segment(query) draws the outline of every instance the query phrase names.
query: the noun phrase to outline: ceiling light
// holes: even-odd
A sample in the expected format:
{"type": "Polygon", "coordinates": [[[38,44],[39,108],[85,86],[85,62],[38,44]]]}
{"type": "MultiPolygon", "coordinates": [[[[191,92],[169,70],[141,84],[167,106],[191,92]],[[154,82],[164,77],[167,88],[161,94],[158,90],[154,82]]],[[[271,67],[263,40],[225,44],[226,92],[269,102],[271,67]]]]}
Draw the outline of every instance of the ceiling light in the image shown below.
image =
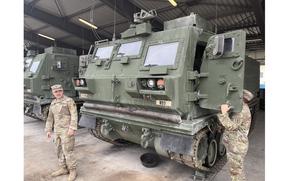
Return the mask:
{"type": "Polygon", "coordinates": [[[177,6],[177,2],[176,4],[175,0],[168,0],[175,8],[177,6]]]}
{"type": "Polygon", "coordinates": [[[55,41],[55,39],[51,37],[38,33],[39,36],[46,38],[50,40],[55,41]]]}
{"type": "Polygon", "coordinates": [[[88,26],[94,29],[97,29],[98,27],[91,23],[81,18],[78,18],[79,21],[88,26]]]}

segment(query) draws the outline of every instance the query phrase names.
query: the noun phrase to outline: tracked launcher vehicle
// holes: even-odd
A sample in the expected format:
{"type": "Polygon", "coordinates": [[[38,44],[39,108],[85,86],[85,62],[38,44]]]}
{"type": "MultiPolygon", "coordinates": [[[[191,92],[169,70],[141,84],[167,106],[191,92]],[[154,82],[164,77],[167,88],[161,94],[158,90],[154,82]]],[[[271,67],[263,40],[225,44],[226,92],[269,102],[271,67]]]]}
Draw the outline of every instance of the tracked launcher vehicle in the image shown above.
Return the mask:
{"type": "MultiPolygon", "coordinates": [[[[135,23],[127,30],[121,34],[121,39],[110,41],[96,41],[94,50],[83,76],[74,80],[75,89],[79,91],[81,99],[85,101],[81,109],[82,115],[79,124],[90,129],[93,135],[100,139],[113,144],[118,144],[118,140],[125,140],[139,144],[144,148],[153,147],[158,154],[172,159],[201,171],[210,171],[218,159],[225,155],[225,148],[220,141],[223,130],[219,124],[216,116],[221,104],[226,102],[230,104],[233,112],[240,112],[242,108],[243,89],[246,88],[257,96],[259,76],[259,64],[253,60],[245,57],[246,33],[241,30],[233,31],[220,34],[214,34],[214,26],[195,14],[164,22],[164,31],[152,32],[150,21],[157,13],[153,11],[147,12],[143,11],[134,15],[135,23]],[[81,85],[77,83],[81,81],[85,83],[81,85]]],[[[257,103],[252,103],[252,108],[257,103]]]]}
{"type": "Polygon", "coordinates": [[[50,47],[45,49],[45,53],[39,54],[32,58],[31,62],[27,68],[24,73],[24,114],[31,117],[45,121],[47,117],[50,103],[54,98],[51,92],[50,87],[55,84],[62,84],[64,90],[64,94],[74,99],[79,109],[83,102],[78,98],[78,94],[73,85],[72,80],[73,77],[78,77],[79,60],[75,50],[65,48],[55,47],[50,47]]]}

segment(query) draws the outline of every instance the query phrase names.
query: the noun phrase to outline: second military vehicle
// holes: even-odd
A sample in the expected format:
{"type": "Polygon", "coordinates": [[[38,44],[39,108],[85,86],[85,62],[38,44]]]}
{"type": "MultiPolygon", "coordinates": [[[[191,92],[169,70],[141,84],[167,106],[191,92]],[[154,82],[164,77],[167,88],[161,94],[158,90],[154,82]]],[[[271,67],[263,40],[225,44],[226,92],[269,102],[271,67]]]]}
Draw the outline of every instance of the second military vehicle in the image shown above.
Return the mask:
{"type": "Polygon", "coordinates": [[[75,50],[65,48],[55,47],[50,47],[45,49],[45,52],[37,55],[31,59],[31,63],[24,73],[24,111],[25,115],[42,120],[46,120],[48,113],[49,106],[53,98],[50,87],[55,84],[61,84],[64,89],[64,94],[74,99],[78,107],[82,106],[82,101],[78,99],[78,94],[74,88],[71,79],[78,76],[79,60],[75,50]]]}
{"type": "Polygon", "coordinates": [[[199,170],[210,171],[219,157],[225,155],[225,149],[220,140],[223,131],[218,122],[216,114],[219,110],[221,104],[226,102],[230,104],[233,112],[240,112],[242,108],[243,89],[247,89],[256,95],[258,90],[259,68],[258,63],[245,57],[246,33],[241,30],[233,31],[220,34],[214,34],[214,26],[196,14],[164,22],[164,31],[153,32],[149,20],[156,15],[155,11],[147,12],[143,11],[134,15],[135,23],[127,30],[121,34],[121,39],[110,41],[102,41],[96,42],[94,52],[82,77],[74,80],[75,89],[79,91],[81,97],[85,102],[81,110],[82,115],[79,124],[90,129],[97,138],[114,144],[121,140],[125,140],[139,144],[144,148],[151,147],[155,149],[157,153],[199,170]]]}

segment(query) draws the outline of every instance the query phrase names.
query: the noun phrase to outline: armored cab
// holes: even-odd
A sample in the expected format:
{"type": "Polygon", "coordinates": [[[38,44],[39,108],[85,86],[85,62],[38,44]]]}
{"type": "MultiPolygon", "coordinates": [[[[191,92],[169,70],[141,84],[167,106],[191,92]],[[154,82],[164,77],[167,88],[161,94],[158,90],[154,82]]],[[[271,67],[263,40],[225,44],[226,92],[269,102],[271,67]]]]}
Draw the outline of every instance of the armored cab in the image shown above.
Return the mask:
{"type": "MultiPolygon", "coordinates": [[[[94,52],[82,78],[83,84],[76,84],[78,80],[74,80],[75,89],[79,91],[81,97],[85,102],[81,110],[82,116],[79,124],[90,129],[93,134],[98,138],[116,145],[119,140],[125,140],[139,144],[145,148],[150,147],[155,148],[157,153],[199,170],[208,171],[215,165],[217,158],[225,154],[225,149],[220,140],[222,133],[216,115],[221,104],[226,102],[230,104],[234,113],[242,110],[242,96],[243,89],[248,87],[245,81],[254,81],[256,72],[258,67],[252,67],[250,73],[246,69],[249,60],[245,56],[246,33],[241,30],[214,35],[214,26],[195,14],[165,22],[163,31],[152,32],[149,19],[156,14],[152,12],[147,13],[142,12],[135,15],[136,23],[131,25],[129,29],[121,34],[120,40],[96,42],[94,52]]],[[[251,85],[251,90],[255,95],[257,91],[255,85],[251,85]]]]}
{"type": "Polygon", "coordinates": [[[73,98],[76,102],[78,106],[81,102],[78,98],[76,90],[75,90],[71,80],[74,77],[78,76],[78,69],[79,65],[78,61],[78,57],[75,50],[57,47],[50,47],[46,48],[44,53],[36,55],[32,60],[28,68],[24,74],[24,109],[25,115],[43,120],[47,117],[49,105],[53,99],[50,89],[51,85],[58,84],[62,84],[64,90],[64,94],[73,98]]]}

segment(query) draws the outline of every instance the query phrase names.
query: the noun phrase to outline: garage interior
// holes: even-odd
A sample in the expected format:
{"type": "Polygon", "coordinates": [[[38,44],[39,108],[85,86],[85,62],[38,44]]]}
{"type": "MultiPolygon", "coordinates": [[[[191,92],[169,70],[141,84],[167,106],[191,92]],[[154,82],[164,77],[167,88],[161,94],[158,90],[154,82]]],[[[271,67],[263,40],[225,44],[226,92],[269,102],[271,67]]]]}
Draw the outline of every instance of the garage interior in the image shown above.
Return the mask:
{"type": "MultiPolygon", "coordinates": [[[[264,103],[265,85],[264,78],[265,56],[265,0],[176,0],[177,5],[173,6],[168,0],[24,0],[24,54],[33,49],[38,54],[44,52],[44,48],[54,46],[68,48],[76,50],[78,55],[86,55],[90,47],[96,41],[105,39],[120,38],[120,33],[125,31],[133,21],[133,14],[143,9],[147,11],[155,9],[158,15],[152,23],[153,31],[163,30],[163,22],[188,15],[193,12],[215,24],[217,33],[221,33],[241,29],[246,30],[246,54],[260,63],[260,108],[257,113],[254,131],[249,135],[250,145],[245,164],[246,173],[249,181],[260,181],[265,180],[265,132],[264,103]]],[[[141,163],[139,157],[148,151],[135,144],[118,147],[94,138],[86,129],[79,129],[77,133],[75,150],[78,163],[78,180],[88,181],[93,180],[108,181],[121,180],[134,180],[139,181],[148,180],[153,181],[158,180],[163,181],[183,181],[192,180],[193,169],[162,157],[159,166],[153,168],[145,168],[141,163]]],[[[24,180],[53,180],[57,181],[66,180],[65,176],[52,179],[49,175],[57,164],[57,160],[52,142],[46,142],[44,130],[45,123],[25,116],[24,125],[24,180]]],[[[210,180],[221,181],[230,181],[227,164],[210,180]]]]}

